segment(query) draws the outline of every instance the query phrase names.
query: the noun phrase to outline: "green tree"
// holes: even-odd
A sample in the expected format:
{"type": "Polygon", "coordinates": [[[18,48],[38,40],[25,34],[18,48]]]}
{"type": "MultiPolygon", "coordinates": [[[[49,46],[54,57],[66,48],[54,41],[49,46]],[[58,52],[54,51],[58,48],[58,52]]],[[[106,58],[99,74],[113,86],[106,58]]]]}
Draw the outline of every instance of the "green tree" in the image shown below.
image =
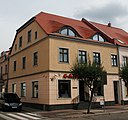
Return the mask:
{"type": "Polygon", "coordinates": [[[85,85],[87,85],[91,93],[88,106],[87,113],[90,113],[91,106],[93,97],[93,95],[95,91],[98,86],[99,82],[101,82],[104,75],[106,75],[106,71],[103,69],[102,65],[99,65],[95,63],[91,63],[90,61],[87,63],[83,63],[81,64],[77,62],[71,67],[71,72],[76,79],[84,81],[85,85]]]}
{"type": "Polygon", "coordinates": [[[125,86],[128,86],[128,66],[125,66],[121,68],[120,72],[120,76],[123,80],[125,82],[125,86]]]}

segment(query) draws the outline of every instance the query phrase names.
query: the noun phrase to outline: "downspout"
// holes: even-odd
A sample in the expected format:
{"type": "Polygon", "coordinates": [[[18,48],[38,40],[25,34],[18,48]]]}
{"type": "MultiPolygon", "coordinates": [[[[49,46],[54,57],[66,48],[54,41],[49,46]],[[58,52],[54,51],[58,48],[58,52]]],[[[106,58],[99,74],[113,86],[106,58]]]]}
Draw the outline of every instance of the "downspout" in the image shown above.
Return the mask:
{"type": "Polygon", "coordinates": [[[8,88],[9,76],[9,55],[7,59],[8,60],[7,67],[8,65],[7,72],[7,85],[6,83],[7,86],[6,91],[8,94],[8,88]]]}
{"type": "Polygon", "coordinates": [[[117,48],[118,58],[119,63],[118,64],[119,77],[120,87],[121,99],[121,104],[125,105],[124,104],[123,99],[123,92],[122,85],[122,81],[120,77],[120,67],[121,69],[120,61],[121,63],[120,59],[120,55],[119,46],[117,44],[117,48]]]}

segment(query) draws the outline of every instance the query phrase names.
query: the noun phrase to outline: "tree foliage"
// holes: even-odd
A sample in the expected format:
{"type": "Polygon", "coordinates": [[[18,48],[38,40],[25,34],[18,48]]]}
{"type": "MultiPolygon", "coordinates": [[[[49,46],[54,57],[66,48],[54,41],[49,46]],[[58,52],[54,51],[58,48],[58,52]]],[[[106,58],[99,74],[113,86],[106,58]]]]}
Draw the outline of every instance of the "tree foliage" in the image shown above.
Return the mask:
{"type": "Polygon", "coordinates": [[[122,67],[120,72],[120,76],[123,80],[124,81],[126,86],[128,86],[128,66],[123,66],[125,67],[122,67]]]}
{"type": "Polygon", "coordinates": [[[93,95],[95,91],[98,86],[99,81],[103,81],[102,80],[104,73],[106,73],[106,72],[103,67],[102,65],[99,65],[95,63],[91,63],[90,61],[87,63],[85,63],[81,64],[77,62],[73,65],[71,69],[71,73],[73,74],[75,78],[79,80],[83,80],[86,85],[87,85],[91,92],[91,96],[89,102],[88,109],[87,113],[90,113],[90,110],[92,101],[93,95]]]}

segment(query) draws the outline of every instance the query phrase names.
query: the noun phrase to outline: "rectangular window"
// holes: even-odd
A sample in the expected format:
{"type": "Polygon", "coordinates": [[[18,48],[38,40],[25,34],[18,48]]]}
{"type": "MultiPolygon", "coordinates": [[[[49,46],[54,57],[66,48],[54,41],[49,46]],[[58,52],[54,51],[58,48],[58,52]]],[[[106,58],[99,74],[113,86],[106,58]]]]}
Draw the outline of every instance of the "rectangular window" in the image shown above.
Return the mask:
{"type": "Polygon", "coordinates": [[[16,71],[16,61],[14,61],[14,71],[16,71]]]}
{"type": "Polygon", "coordinates": [[[124,56],[123,55],[122,62],[122,66],[127,66],[128,64],[128,57],[124,56]]]}
{"type": "Polygon", "coordinates": [[[26,67],[26,57],[23,57],[22,60],[22,69],[25,69],[26,67]]]}
{"type": "Polygon", "coordinates": [[[70,98],[71,96],[71,83],[70,82],[72,81],[68,80],[58,80],[58,88],[59,98],[70,98]]]}
{"type": "Polygon", "coordinates": [[[21,96],[24,97],[26,96],[26,83],[21,83],[21,96]]]}
{"type": "Polygon", "coordinates": [[[33,55],[33,63],[34,67],[36,65],[38,65],[38,52],[35,52],[33,55]]]}
{"type": "Polygon", "coordinates": [[[117,55],[111,55],[112,66],[117,66],[117,55]]]}
{"type": "Polygon", "coordinates": [[[38,36],[37,31],[35,33],[35,40],[36,40],[38,36]]]}
{"type": "Polygon", "coordinates": [[[68,63],[69,61],[69,56],[68,49],[64,48],[59,48],[59,62],[61,62],[68,63]]]}
{"type": "Polygon", "coordinates": [[[97,64],[100,64],[100,53],[94,52],[93,55],[93,62],[97,64]]]}
{"type": "Polygon", "coordinates": [[[34,81],[36,82],[32,82],[32,97],[34,98],[38,98],[38,81],[34,81]]]}
{"type": "Polygon", "coordinates": [[[8,73],[8,67],[9,66],[5,65],[5,74],[8,73]]]}
{"type": "Polygon", "coordinates": [[[80,63],[86,63],[87,62],[86,51],[83,51],[79,50],[78,61],[80,63]]]}
{"type": "Polygon", "coordinates": [[[22,35],[19,39],[19,48],[23,47],[22,46],[22,35]]]}
{"type": "Polygon", "coordinates": [[[16,93],[16,83],[12,84],[12,92],[15,93],[16,93]]]}
{"type": "Polygon", "coordinates": [[[31,42],[31,31],[32,30],[28,31],[28,43],[31,42]]]}
{"type": "Polygon", "coordinates": [[[103,96],[104,95],[103,92],[103,85],[101,81],[99,81],[96,89],[94,92],[94,96],[103,96]]]}

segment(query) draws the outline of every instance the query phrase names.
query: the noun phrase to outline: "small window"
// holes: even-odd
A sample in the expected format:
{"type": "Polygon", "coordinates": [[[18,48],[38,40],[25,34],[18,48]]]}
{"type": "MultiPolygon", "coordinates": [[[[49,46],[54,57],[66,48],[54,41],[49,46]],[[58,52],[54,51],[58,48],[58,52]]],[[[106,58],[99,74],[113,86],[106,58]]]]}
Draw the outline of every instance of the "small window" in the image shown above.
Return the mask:
{"type": "Polygon", "coordinates": [[[95,35],[91,38],[94,40],[95,40],[103,42],[105,42],[104,38],[100,35],[98,34],[95,35]]]}
{"type": "Polygon", "coordinates": [[[21,96],[24,97],[26,96],[26,83],[21,83],[21,96]]]}
{"type": "Polygon", "coordinates": [[[128,64],[128,57],[124,56],[123,55],[122,62],[122,66],[127,66],[128,64]]]}
{"type": "Polygon", "coordinates": [[[74,36],[75,38],[76,34],[73,29],[69,27],[66,27],[64,28],[61,30],[60,29],[60,34],[66,35],[69,36],[74,36]]]}
{"type": "Polygon", "coordinates": [[[32,97],[34,98],[38,98],[38,81],[34,81],[36,82],[32,82],[32,97]]]}
{"type": "Polygon", "coordinates": [[[22,60],[22,69],[25,69],[26,67],[26,57],[23,57],[22,60]]]}
{"type": "Polygon", "coordinates": [[[16,61],[14,61],[14,71],[16,71],[16,61]]]}
{"type": "Polygon", "coordinates": [[[112,66],[117,66],[117,55],[111,55],[112,66]]]}
{"type": "Polygon", "coordinates": [[[15,83],[13,84],[12,85],[12,93],[16,93],[16,83],[15,83]]]}
{"type": "Polygon", "coordinates": [[[59,48],[59,62],[61,62],[68,63],[69,61],[69,56],[68,49],[64,48],[59,48]]]}
{"type": "Polygon", "coordinates": [[[33,63],[34,67],[36,65],[38,65],[38,52],[35,52],[33,55],[33,63]]]}
{"type": "Polygon", "coordinates": [[[32,30],[28,31],[28,43],[31,42],[31,31],[32,30]]]}
{"type": "Polygon", "coordinates": [[[35,35],[35,41],[38,37],[37,31],[36,30],[35,35]]]}
{"type": "Polygon", "coordinates": [[[58,88],[59,92],[58,90],[59,96],[59,98],[70,98],[71,96],[71,83],[70,82],[72,81],[68,80],[58,80],[58,88]]]}
{"type": "Polygon", "coordinates": [[[15,44],[15,52],[17,49],[17,44],[15,44]]]}
{"type": "Polygon", "coordinates": [[[78,61],[80,63],[86,63],[87,62],[86,51],[83,51],[79,50],[78,61]]]}
{"type": "Polygon", "coordinates": [[[100,53],[94,52],[93,55],[93,62],[97,64],[98,64],[102,63],[100,61],[100,53]]]}
{"type": "Polygon", "coordinates": [[[19,48],[23,47],[22,46],[22,35],[19,39],[19,48]]]}

